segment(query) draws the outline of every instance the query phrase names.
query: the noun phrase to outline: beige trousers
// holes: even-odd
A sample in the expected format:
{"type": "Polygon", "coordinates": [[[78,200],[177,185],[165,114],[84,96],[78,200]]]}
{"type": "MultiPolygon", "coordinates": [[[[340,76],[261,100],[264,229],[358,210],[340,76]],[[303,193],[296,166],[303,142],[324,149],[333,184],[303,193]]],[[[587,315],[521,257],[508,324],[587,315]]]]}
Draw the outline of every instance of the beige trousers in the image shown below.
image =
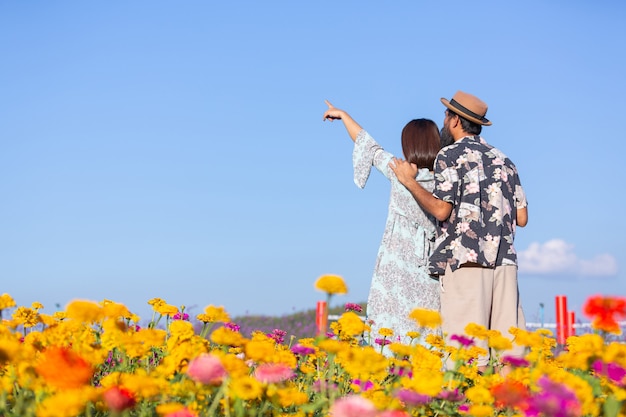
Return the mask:
{"type": "MultiPolygon", "coordinates": [[[[456,342],[452,342],[448,339],[454,334],[465,335],[465,327],[470,323],[475,323],[483,326],[488,329],[497,330],[504,336],[513,340],[513,336],[508,332],[512,326],[526,330],[526,323],[520,300],[517,279],[517,267],[513,265],[503,265],[493,269],[476,266],[462,267],[453,272],[448,265],[444,276],[440,276],[442,329],[448,343],[456,346],[456,342]]],[[[491,353],[486,340],[480,340],[476,339],[474,344],[487,350],[488,354],[479,358],[477,364],[481,366],[488,365],[491,353]]],[[[513,349],[502,353],[509,356],[522,357],[524,353],[524,347],[513,344],[513,349]]]]}

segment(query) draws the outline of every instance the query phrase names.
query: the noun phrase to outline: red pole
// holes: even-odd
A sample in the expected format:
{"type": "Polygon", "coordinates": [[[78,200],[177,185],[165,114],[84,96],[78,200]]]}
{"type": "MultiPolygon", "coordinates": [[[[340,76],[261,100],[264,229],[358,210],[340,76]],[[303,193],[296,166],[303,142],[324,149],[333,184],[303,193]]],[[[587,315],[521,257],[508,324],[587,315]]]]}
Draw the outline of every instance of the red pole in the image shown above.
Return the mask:
{"type": "Polygon", "coordinates": [[[318,301],[316,308],[316,323],[318,335],[325,335],[326,333],[328,316],[327,303],[326,301],[318,301]]]}
{"type": "Polygon", "coordinates": [[[556,315],[557,337],[557,343],[563,345],[565,344],[567,337],[567,330],[566,323],[568,314],[567,313],[567,296],[560,295],[556,297],[556,315]]]}
{"type": "Polygon", "coordinates": [[[568,318],[568,336],[574,336],[575,334],[575,329],[574,325],[575,321],[575,312],[573,311],[569,311],[568,318]]]}

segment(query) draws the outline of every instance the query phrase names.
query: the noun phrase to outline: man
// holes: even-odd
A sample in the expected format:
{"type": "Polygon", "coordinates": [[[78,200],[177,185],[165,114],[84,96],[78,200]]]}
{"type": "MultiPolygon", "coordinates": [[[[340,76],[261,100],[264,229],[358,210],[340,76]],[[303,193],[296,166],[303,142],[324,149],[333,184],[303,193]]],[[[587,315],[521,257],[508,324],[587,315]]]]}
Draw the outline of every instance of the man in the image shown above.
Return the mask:
{"type": "MultiPolygon", "coordinates": [[[[509,328],[514,327],[525,329],[525,318],[520,304],[517,277],[517,258],[513,243],[516,225],[524,228],[528,221],[527,202],[515,165],[499,150],[486,143],[480,135],[482,127],[493,124],[485,117],[488,107],[484,102],[473,95],[458,91],[450,101],[444,98],[440,100],[447,107],[441,135],[442,143],[451,143],[440,151],[435,162],[435,189],[431,194],[415,181],[416,166],[395,158],[390,164],[390,168],[423,208],[435,216],[440,222],[435,249],[429,260],[429,272],[440,279],[442,328],[447,337],[465,334],[466,324],[475,323],[497,331],[512,340],[509,328]]],[[[489,352],[477,361],[479,370],[483,371],[489,362],[489,352]]],[[[521,357],[524,348],[514,345],[513,349],[504,354],[521,357]]],[[[489,351],[486,340],[477,340],[477,345],[489,351]]]]}

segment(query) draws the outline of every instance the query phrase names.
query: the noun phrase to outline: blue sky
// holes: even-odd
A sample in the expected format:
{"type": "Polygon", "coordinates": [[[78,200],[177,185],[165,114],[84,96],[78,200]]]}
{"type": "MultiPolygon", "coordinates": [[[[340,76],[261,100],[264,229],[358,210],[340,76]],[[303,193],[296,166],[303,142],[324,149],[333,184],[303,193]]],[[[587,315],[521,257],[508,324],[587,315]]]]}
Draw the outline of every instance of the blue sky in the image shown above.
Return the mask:
{"type": "Polygon", "coordinates": [[[350,293],[335,299],[336,304],[365,301],[386,217],[389,187],[382,175],[372,175],[364,191],[352,183],[351,142],[340,123],[322,122],[325,98],[347,111],[388,150],[400,155],[400,131],[407,121],[420,117],[431,118],[441,127],[444,109],[439,100],[463,89],[486,100],[493,126],[483,129],[483,136],[515,161],[529,200],[529,225],[517,231],[516,246],[520,255],[520,289],[528,321],[538,321],[540,303],[544,303],[546,320],[554,320],[554,296],[567,295],[569,309],[577,313],[589,294],[626,295],[624,223],[618,215],[625,203],[622,123],[626,109],[626,5],[619,1],[429,2],[275,2],[139,1],[127,2],[34,1],[0,3],[0,235],[0,293],[10,293],[21,306],[40,301],[48,314],[75,298],[122,302],[142,317],[149,318],[148,300],[157,296],[197,314],[208,304],[224,306],[232,315],[251,314],[278,315],[313,308],[324,296],[312,287],[318,277],[327,273],[342,275],[350,293]]]}

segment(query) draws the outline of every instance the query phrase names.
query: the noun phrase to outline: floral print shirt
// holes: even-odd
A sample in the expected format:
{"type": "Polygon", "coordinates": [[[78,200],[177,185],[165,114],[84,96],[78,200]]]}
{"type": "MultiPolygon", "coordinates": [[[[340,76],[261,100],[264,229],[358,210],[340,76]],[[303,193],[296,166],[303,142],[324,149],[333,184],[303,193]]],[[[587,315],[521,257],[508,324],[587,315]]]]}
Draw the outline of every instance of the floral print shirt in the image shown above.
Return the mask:
{"type": "Polygon", "coordinates": [[[439,199],[453,204],[449,219],[438,224],[438,235],[435,245],[435,249],[429,260],[429,274],[434,275],[443,275],[448,263],[453,271],[465,263],[473,263],[492,268],[496,266],[517,264],[517,257],[513,243],[515,231],[517,208],[527,207],[527,201],[515,166],[511,160],[499,150],[490,145],[480,136],[467,136],[440,150],[435,163],[435,188],[432,194],[439,199]]]}

